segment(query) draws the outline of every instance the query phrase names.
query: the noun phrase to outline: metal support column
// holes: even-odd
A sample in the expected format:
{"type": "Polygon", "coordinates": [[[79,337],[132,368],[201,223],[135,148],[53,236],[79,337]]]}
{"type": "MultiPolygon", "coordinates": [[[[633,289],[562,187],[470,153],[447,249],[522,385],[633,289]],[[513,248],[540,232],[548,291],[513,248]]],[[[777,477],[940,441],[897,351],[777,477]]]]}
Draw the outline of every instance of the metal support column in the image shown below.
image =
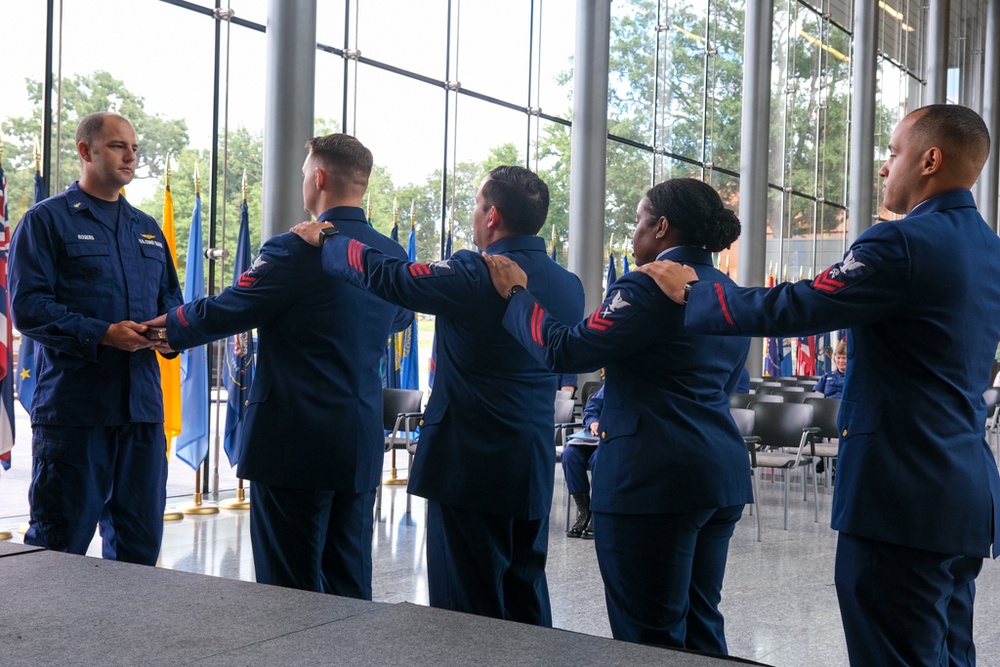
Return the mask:
{"type": "Polygon", "coordinates": [[[568,267],[582,280],[586,295],[586,311],[592,311],[603,301],[603,235],[605,216],[608,115],[609,50],[610,46],[610,0],[577,0],[576,30],[573,86],[574,92],[572,122],[569,219],[569,246],[568,267]]]}
{"type": "Polygon", "coordinates": [[[874,142],[875,122],[877,51],[876,41],[880,11],[878,3],[857,0],[854,4],[854,37],[852,83],[853,92],[851,115],[849,196],[848,205],[848,242],[851,243],[872,225],[875,178],[874,142]]]}
{"type": "Polygon", "coordinates": [[[998,62],[1000,55],[1000,0],[989,0],[986,9],[986,19],[984,65],[983,116],[990,134],[991,141],[989,157],[979,180],[979,196],[978,207],[986,223],[994,230],[998,230],[998,178],[1000,178],[1000,80],[1000,66],[998,62]]]}
{"type": "Polygon", "coordinates": [[[304,143],[313,136],[317,0],[268,0],[268,14],[266,34],[266,66],[264,131],[266,138],[263,157],[262,242],[306,218],[301,197],[301,169],[306,153],[304,143]]]}
{"type": "Polygon", "coordinates": [[[927,41],[926,66],[925,72],[926,84],[924,99],[924,105],[944,103],[946,101],[949,46],[949,34],[950,0],[930,0],[928,11],[928,26],[926,34],[927,41]]]}
{"type": "MultiPolygon", "coordinates": [[[[738,283],[745,286],[760,286],[764,284],[765,276],[768,188],[768,164],[769,144],[773,3],[749,2],[746,10],[744,52],[742,126],[740,166],[740,199],[739,212],[742,228],[738,249],[739,254],[738,283]]],[[[763,366],[762,346],[757,340],[751,346],[747,364],[751,376],[760,376],[763,366]]]]}

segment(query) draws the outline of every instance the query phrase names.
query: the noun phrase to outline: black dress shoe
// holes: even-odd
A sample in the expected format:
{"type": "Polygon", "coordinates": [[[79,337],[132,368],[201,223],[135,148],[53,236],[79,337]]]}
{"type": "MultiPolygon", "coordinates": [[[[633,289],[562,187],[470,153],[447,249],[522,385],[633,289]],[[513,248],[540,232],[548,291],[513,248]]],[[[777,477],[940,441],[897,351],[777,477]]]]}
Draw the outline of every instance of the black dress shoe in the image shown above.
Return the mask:
{"type": "Polygon", "coordinates": [[[587,510],[580,510],[576,522],[566,533],[567,537],[576,538],[582,537],[589,526],[591,521],[591,512],[587,510]]]}
{"type": "Polygon", "coordinates": [[[594,540],[593,515],[591,514],[590,520],[581,535],[581,538],[587,540],[594,540]]]}

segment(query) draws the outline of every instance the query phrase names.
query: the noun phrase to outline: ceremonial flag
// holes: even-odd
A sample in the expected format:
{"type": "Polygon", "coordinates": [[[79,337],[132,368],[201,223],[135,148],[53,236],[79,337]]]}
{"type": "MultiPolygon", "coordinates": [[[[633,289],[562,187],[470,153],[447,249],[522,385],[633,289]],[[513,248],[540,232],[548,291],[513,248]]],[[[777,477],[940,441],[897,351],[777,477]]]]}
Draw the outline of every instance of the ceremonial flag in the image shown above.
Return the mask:
{"type": "MultiPolygon", "coordinates": [[[[382,383],[384,388],[400,388],[400,370],[398,361],[400,356],[397,353],[397,341],[401,340],[402,334],[393,334],[387,339],[386,352],[383,362],[382,383]]],[[[398,222],[394,217],[393,226],[390,233],[390,238],[398,243],[399,238],[398,222]]]]}
{"type": "Polygon", "coordinates": [[[0,373],[3,377],[0,381],[0,467],[5,470],[9,470],[11,463],[11,450],[14,444],[13,387],[14,374],[13,361],[13,340],[12,325],[9,315],[9,297],[7,293],[7,264],[10,236],[10,228],[8,222],[7,195],[7,181],[0,161],[0,281],[0,351],[0,373]]]}
{"type": "Polygon", "coordinates": [[[798,350],[796,368],[796,375],[807,376],[816,374],[816,336],[804,336],[798,338],[798,350]]]}
{"type": "Polygon", "coordinates": [[[822,375],[832,370],[831,356],[833,351],[830,348],[830,333],[828,332],[816,337],[816,345],[817,349],[816,360],[816,375],[822,375]]]}
{"type": "Polygon", "coordinates": [[[612,285],[617,281],[617,275],[615,259],[613,252],[609,250],[609,257],[606,282],[606,296],[610,296],[610,292],[612,285]]]}
{"type": "MultiPolygon", "coordinates": [[[[164,429],[167,446],[167,457],[170,455],[173,439],[180,434],[182,426],[182,417],[180,381],[181,373],[181,360],[179,356],[169,359],[161,355],[156,354],[160,372],[162,393],[164,408],[164,429]]],[[[176,241],[172,195],[169,183],[169,167],[164,196],[162,229],[168,248],[169,257],[176,269],[177,265],[176,241]]]]}
{"type": "MultiPolygon", "coordinates": [[[[557,244],[556,231],[554,223],[552,227],[551,242],[551,246],[550,253],[552,261],[557,261],[557,244]]],[[[450,232],[449,234],[449,244],[450,242],[450,232]]]]}
{"type": "MultiPolygon", "coordinates": [[[[429,366],[429,376],[428,387],[433,388],[436,372],[436,320],[435,322],[435,333],[432,339],[432,348],[429,366]]],[[[452,254],[453,232],[453,228],[450,224],[446,242],[446,248],[443,260],[447,260],[451,258],[452,254]]],[[[553,246],[553,260],[555,255],[554,244],[553,246]]]]}
{"type": "MultiPolygon", "coordinates": [[[[225,429],[224,448],[231,465],[235,466],[238,459],[241,439],[242,421],[246,407],[254,372],[254,348],[252,332],[247,331],[228,338],[226,359],[228,372],[226,383],[228,396],[225,429]]],[[[244,197],[240,211],[240,223],[232,284],[237,285],[243,273],[251,267],[250,235],[247,202],[244,197]]]]}
{"type": "MultiPolygon", "coordinates": [[[[782,375],[783,347],[783,340],[778,338],[768,338],[766,341],[766,354],[764,362],[764,375],[774,377],[782,375]]],[[[772,272],[767,279],[766,287],[774,287],[776,283],[775,277],[772,272]]]]}
{"type": "Polygon", "coordinates": [[[629,262],[628,260],[627,253],[623,253],[623,275],[627,274],[630,270],[629,262]]]}
{"type": "MultiPolygon", "coordinates": [[[[18,372],[15,382],[18,399],[26,411],[30,413],[36,378],[35,357],[36,359],[35,342],[29,338],[22,336],[18,354],[18,372]]],[[[34,177],[34,199],[36,204],[47,198],[44,182],[36,161],[36,169],[34,177]]]]}
{"type": "MultiPolygon", "coordinates": [[[[209,402],[206,347],[199,346],[181,352],[181,383],[182,425],[181,432],[176,441],[176,455],[194,469],[198,468],[207,456],[209,443],[209,402]]],[[[204,297],[203,253],[200,193],[196,193],[188,247],[184,291],[183,295],[185,303],[204,297]]]]}
{"type": "MultiPolygon", "coordinates": [[[[402,344],[399,357],[400,373],[400,382],[399,387],[403,389],[420,389],[419,374],[418,343],[418,321],[416,316],[411,325],[401,334],[402,344]]],[[[408,261],[414,264],[417,260],[415,227],[412,222],[408,244],[408,261]]]]}

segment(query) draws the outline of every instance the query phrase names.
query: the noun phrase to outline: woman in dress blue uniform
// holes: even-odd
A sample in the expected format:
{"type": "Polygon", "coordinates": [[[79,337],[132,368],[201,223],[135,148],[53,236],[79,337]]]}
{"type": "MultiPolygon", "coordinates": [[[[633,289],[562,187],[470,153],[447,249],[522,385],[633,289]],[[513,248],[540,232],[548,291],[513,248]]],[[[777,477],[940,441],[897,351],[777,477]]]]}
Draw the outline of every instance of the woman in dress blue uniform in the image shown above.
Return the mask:
{"type": "MultiPolygon", "coordinates": [[[[497,290],[510,299],[503,325],[537,358],[555,370],[590,371],[606,367],[605,404],[601,414],[599,454],[593,469],[593,518],[596,547],[614,638],[726,654],[723,619],[719,607],[729,541],[746,503],[752,501],[749,461],[742,438],[730,415],[728,399],[745,364],[749,339],[688,335],[683,328],[683,308],[670,302],[643,273],[628,273],[618,280],[602,306],[581,323],[569,327],[550,315],[526,289],[526,276],[515,263],[491,255],[486,258],[497,290]]],[[[711,253],[727,247],[740,235],[739,221],[710,186],[694,179],[674,179],[653,187],[638,204],[633,249],[638,265],[669,257],[693,265],[700,275],[722,282],[732,282],[713,266],[711,253]]]]}

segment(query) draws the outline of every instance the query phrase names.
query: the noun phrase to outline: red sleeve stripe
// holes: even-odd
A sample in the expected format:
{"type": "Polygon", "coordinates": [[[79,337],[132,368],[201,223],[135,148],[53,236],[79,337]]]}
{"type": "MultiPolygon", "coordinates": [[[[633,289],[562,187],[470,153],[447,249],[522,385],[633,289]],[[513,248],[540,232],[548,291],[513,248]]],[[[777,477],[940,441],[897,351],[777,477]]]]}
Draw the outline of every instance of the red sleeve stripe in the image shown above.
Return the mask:
{"type": "Polygon", "coordinates": [[[415,278],[428,276],[432,273],[429,265],[425,264],[411,264],[408,266],[410,275],[415,278]]]}
{"type": "Polygon", "coordinates": [[[614,322],[600,316],[600,307],[591,314],[588,320],[588,328],[603,332],[608,330],[614,323],[614,322]]]}
{"type": "Polygon", "coordinates": [[[238,286],[243,287],[251,287],[256,281],[256,279],[248,275],[248,271],[241,274],[237,282],[238,286]]]}
{"type": "Polygon", "coordinates": [[[724,290],[722,285],[716,282],[715,287],[720,306],[727,323],[731,326],[735,326],[735,322],[732,316],[727,303],[724,297],[724,290]]]}
{"type": "Polygon", "coordinates": [[[542,330],[541,325],[545,315],[545,311],[541,308],[539,304],[535,303],[533,307],[531,326],[532,341],[539,345],[543,346],[542,330]]]}
{"type": "Polygon", "coordinates": [[[834,292],[846,285],[846,283],[830,278],[828,274],[830,270],[829,268],[814,279],[813,288],[823,291],[830,292],[834,292]]]}
{"type": "Polygon", "coordinates": [[[179,321],[182,326],[187,326],[190,324],[185,317],[183,311],[183,306],[179,306],[176,310],[177,317],[179,321]]]}
{"type": "Polygon", "coordinates": [[[351,239],[348,248],[348,261],[349,265],[358,271],[364,273],[363,265],[361,260],[362,252],[364,248],[364,244],[354,239],[351,239]]]}

